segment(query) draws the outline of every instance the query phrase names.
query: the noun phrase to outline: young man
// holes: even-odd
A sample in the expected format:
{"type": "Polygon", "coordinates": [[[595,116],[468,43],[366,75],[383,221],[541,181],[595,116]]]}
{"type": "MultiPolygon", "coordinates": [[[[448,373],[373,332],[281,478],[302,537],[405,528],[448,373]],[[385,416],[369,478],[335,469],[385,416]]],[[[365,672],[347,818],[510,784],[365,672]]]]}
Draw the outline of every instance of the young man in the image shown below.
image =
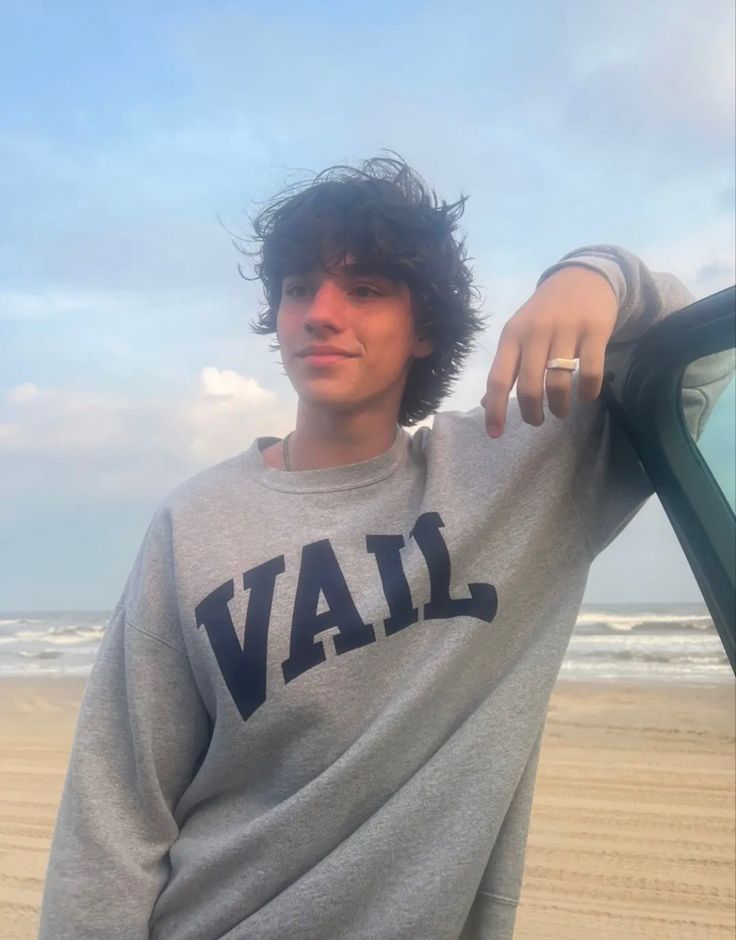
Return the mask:
{"type": "MultiPolygon", "coordinates": [[[[653,275],[632,254],[606,246],[579,250],[546,272],[534,296],[506,325],[480,408],[436,414],[433,428],[404,429],[438,410],[482,326],[463,245],[453,236],[464,204],[440,205],[406,165],[381,158],[354,170],[336,167],[273,203],[257,218],[258,265],[268,303],[253,330],[276,334],[283,364],[299,396],[296,427],[285,439],[257,438],[247,451],[197,475],[161,502],[102,643],[83,701],[51,853],[41,923],[42,940],[151,937],[157,940],[446,940],[512,937],[535,773],[547,704],[581,603],[590,564],[651,493],[646,475],[599,400],[605,364],[621,368],[643,332],[692,299],[675,278],[653,275]],[[572,403],[574,359],[580,360],[578,401],[572,403]],[[518,378],[518,401],[508,394],[518,378]]],[[[709,408],[707,389],[687,403],[693,428],[709,408]]]]}

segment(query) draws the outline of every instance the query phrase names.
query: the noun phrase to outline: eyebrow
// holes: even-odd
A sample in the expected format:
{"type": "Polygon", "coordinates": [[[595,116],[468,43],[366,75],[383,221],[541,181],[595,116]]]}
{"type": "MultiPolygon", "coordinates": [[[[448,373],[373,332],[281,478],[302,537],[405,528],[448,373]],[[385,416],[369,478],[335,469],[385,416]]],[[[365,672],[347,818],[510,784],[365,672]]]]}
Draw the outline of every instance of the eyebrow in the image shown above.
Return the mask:
{"type": "MultiPolygon", "coordinates": [[[[345,279],[351,279],[359,277],[372,277],[396,283],[401,279],[387,267],[382,269],[380,265],[369,265],[362,263],[354,263],[342,266],[338,270],[331,272],[333,276],[345,279]]],[[[322,276],[327,272],[323,269],[316,270],[284,273],[284,279],[291,277],[307,277],[322,276]]]]}

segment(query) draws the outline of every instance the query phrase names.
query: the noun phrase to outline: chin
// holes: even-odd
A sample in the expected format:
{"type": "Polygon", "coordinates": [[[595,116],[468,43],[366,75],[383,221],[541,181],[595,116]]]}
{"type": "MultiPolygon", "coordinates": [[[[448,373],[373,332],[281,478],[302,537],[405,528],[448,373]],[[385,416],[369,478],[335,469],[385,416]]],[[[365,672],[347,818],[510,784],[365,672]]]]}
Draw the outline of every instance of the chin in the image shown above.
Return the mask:
{"type": "Polygon", "coordinates": [[[313,408],[320,408],[326,410],[342,411],[352,409],[360,405],[360,402],[356,402],[352,399],[335,395],[323,394],[325,395],[315,394],[311,392],[296,393],[301,401],[313,408]]]}

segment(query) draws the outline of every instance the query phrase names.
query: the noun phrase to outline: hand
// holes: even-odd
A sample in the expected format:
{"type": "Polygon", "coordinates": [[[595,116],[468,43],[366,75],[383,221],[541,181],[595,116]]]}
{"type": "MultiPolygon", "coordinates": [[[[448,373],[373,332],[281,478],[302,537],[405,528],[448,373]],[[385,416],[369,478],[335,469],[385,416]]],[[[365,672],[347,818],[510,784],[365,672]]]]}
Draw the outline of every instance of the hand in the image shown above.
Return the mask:
{"type": "Polygon", "coordinates": [[[618,312],[617,297],[604,275],[581,266],[569,266],[559,270],[546,279],[531,297],[504,326],[495,358],[488,376],[486,394],[479,404],[486,409],[486,429],[490,437],[500,437],[504,428],[510,392],[518,378],[517,393],[521,415],[527,423],[538,426],[544,423],[543,399],[545,386],[551,412],[560,419],[568,416],[572,402],[572,373],[565,370],[546,370],[546,361],[556,358],[579,358],[578,400],[591,402],[600,395],[603,384],[605,350],[614,329],[618,312]]]}

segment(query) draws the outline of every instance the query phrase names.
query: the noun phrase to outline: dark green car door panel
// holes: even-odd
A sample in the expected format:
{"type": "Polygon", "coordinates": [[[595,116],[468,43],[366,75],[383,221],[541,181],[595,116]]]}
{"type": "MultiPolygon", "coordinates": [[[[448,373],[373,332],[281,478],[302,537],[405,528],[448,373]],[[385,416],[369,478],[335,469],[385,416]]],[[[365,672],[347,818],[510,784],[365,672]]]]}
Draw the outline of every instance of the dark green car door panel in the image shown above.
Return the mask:
{"type": "Polygon", "coordinates": [[[693,571],[735,673],[736,669],[736,496],[733,492],[735,443],[732,438],[735,424],[734,368],[736,340],[736,288],[730,288],[688,306],[656,327],[639,343],[625,376],[608,375],[603,392],[607,407],[624,426],[661,501],[693,571]],[[698,441],[707,429],[708,433],[701,447],[698,441]]]}

